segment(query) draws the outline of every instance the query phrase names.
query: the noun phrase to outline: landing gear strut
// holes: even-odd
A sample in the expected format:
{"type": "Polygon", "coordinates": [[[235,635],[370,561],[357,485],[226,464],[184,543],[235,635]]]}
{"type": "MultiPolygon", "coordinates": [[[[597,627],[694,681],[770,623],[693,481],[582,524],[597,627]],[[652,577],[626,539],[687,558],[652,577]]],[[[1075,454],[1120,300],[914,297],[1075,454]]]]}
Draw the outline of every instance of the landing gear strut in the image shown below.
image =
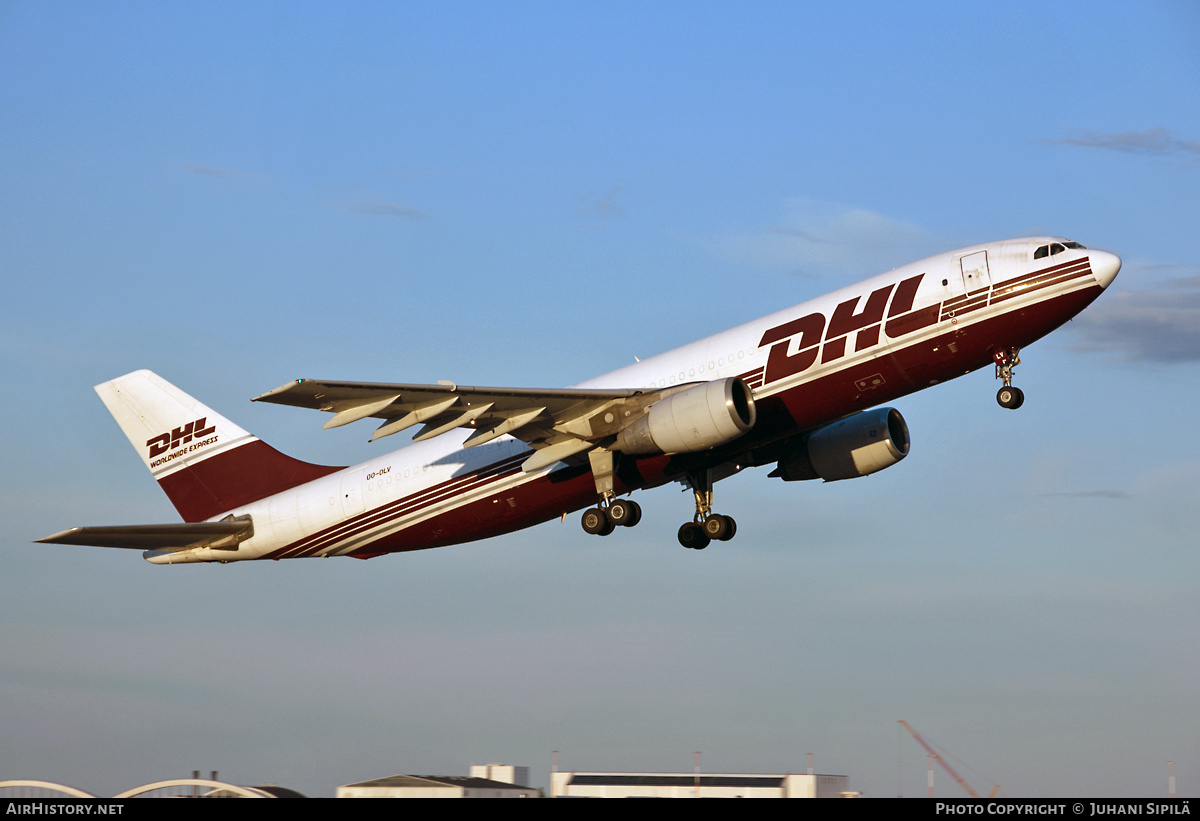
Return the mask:
{"type": "Polygon", "coordinates": [[[596,489],[601,498],[599,506],[583,512],[581,524],[586,533],[605,536],[613,532],[617,526],[633,527],[640,522],[642,515],[641,507],[638,503],[628,499],[616,499],[613,487],[613,475],[614,459],[612,451],[602,448],[597,448],[589,452],[589,459],[596,485],[596,489]]]}
{"type": "Polygon", "coordinates": [[[690,549],[702,550],[708,546],[712,540],[727,541],[733,538],[737,529],[736,523],[732,517],[712,513],[713,484],[711,470],[687,474],[687,480],[695,496],[696,511],[693,521],[683,524],[678,530],[678,539],[681,545],[690,549]]]}
{"type": "Polygon", "coordinates": [[[1002,407],[1014,410],[1020,407],[1024,401],[1024,394],[1020,389],[1012,385],[1014,367],[1020,364],[1019,349],[1011,348],[1007,350],[998,350],[993,355],[996,371],[996,378],[1001,379],[1004,384],[997,393],[997,401],[1002,407]]]}
{"type": "MultiPolygon", "coordinates": [[[[614,459],[613,452],[603,448],[596,448],[588,453],[591,468],[600,502],[596,507],[584,511],[581,518],[581,527],[589,534],[606,536],[614,532],[617,526],[632,527],[638,524],[642,517],[641,505],[630,499],[617,499],[614,492],[613,475],[614,459]]],[[[694,494],[696,510],[693,520],[682,525],[678,532],[678,541],[686,548],[703,550],[713,541],[728,541],[736,535],[737,527],[733,517],[712,513],[713,485],[713,474],[711,469],[687,473],[687,481],[694,494]]]]}

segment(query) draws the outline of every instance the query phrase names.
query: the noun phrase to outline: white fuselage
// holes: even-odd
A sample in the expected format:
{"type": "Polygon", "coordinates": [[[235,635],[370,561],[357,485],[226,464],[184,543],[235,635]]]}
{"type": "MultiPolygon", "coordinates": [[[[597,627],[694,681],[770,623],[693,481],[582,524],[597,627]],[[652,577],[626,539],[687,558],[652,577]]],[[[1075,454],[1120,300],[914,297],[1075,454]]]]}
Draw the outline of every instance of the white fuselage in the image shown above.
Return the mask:
{"type": "MultiPolygon", "coordinates": [[[[1098,295],[1114,278],[1121,262],[1109,253],[1078,248],[1035,259],[1036,251],[1056,238],[1033,238],[978,245],[931,257],[581,383],[578,388],[663,388],[730,377],[743,377],[760,408],[774,409],[746,437],[748,445],[776,441],[989,364],[994,351],[1021,347],[1052,331],[1098,295]]],[[[363,557],[483,538],[556,517],[595,503],[591,479],[552,481],[559,472],[577,469],[560,462],[528,473],[519,468],[530,447],[508,435],[473,449],[461,446],[470,431],[459,428],[215,516],[250,515],[255,533],[234,552],[202,548],[183,552],[146,554],[150,561],[165,563],[358,554],[363,557]]],[[[673,479],[664,456],[646,460],[642,487],[673,479]]]]}

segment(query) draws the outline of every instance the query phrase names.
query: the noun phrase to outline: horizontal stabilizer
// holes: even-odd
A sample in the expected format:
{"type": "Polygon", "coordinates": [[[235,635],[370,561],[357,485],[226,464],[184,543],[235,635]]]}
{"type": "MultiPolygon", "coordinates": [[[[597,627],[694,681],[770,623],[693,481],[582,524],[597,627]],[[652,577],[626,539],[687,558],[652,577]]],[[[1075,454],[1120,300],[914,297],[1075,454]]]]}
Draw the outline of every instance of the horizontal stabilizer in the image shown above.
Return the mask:
{"type": "Polygon", "coordinates": [[[42,543],[106,547],[142,550],[181,550],[199,547],[208,547],[218,549],[236,549],[238,544],[253,535],[253,523],[248,517],[216,522],[115,526],[77,527],[37,540],[42,543]]]}

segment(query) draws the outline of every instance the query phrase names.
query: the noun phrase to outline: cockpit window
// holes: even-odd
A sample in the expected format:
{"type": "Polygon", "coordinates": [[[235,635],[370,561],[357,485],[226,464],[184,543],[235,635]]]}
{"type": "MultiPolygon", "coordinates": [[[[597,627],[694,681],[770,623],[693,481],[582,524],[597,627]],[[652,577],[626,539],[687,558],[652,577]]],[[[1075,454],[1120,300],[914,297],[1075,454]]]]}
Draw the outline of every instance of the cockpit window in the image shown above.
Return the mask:
{"type": "Polygon", "coordinates": [[[1065,241],[1062,243],[1053,243],[1041,246],[1036,249],[1034,253],[1034,260],[1061,253],[1068,249],[1085,249],[1085,246],[1077,242],[1071,241],[1065,241]]]}

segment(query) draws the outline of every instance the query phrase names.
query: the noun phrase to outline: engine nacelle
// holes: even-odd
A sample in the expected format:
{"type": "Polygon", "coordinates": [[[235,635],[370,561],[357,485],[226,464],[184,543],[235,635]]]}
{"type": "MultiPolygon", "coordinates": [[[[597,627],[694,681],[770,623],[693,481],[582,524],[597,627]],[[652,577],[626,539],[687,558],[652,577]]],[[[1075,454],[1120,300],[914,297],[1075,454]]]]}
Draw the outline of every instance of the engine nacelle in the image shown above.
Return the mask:
{"type": "Polygon", "coordinates": [[[879,408],[856,414],[818,429],[808,437],[807,441],[779,462],[777,468],[769,475],[792,481],[820,478],[831,481],[865,476],[896,464],[908,454],[910,447],[909,430],[900,412],[891,408],[879,408]]]}
{"type": "Polygon", "coordinates": [[[615,449],[627,454],[678,453],[703,451],[733,440],[752,428],[757,417],[752,392],[740,378],[730,377],[695,386],[672,394],[652,404],[648,411],[619,433],[615,449]]]}

